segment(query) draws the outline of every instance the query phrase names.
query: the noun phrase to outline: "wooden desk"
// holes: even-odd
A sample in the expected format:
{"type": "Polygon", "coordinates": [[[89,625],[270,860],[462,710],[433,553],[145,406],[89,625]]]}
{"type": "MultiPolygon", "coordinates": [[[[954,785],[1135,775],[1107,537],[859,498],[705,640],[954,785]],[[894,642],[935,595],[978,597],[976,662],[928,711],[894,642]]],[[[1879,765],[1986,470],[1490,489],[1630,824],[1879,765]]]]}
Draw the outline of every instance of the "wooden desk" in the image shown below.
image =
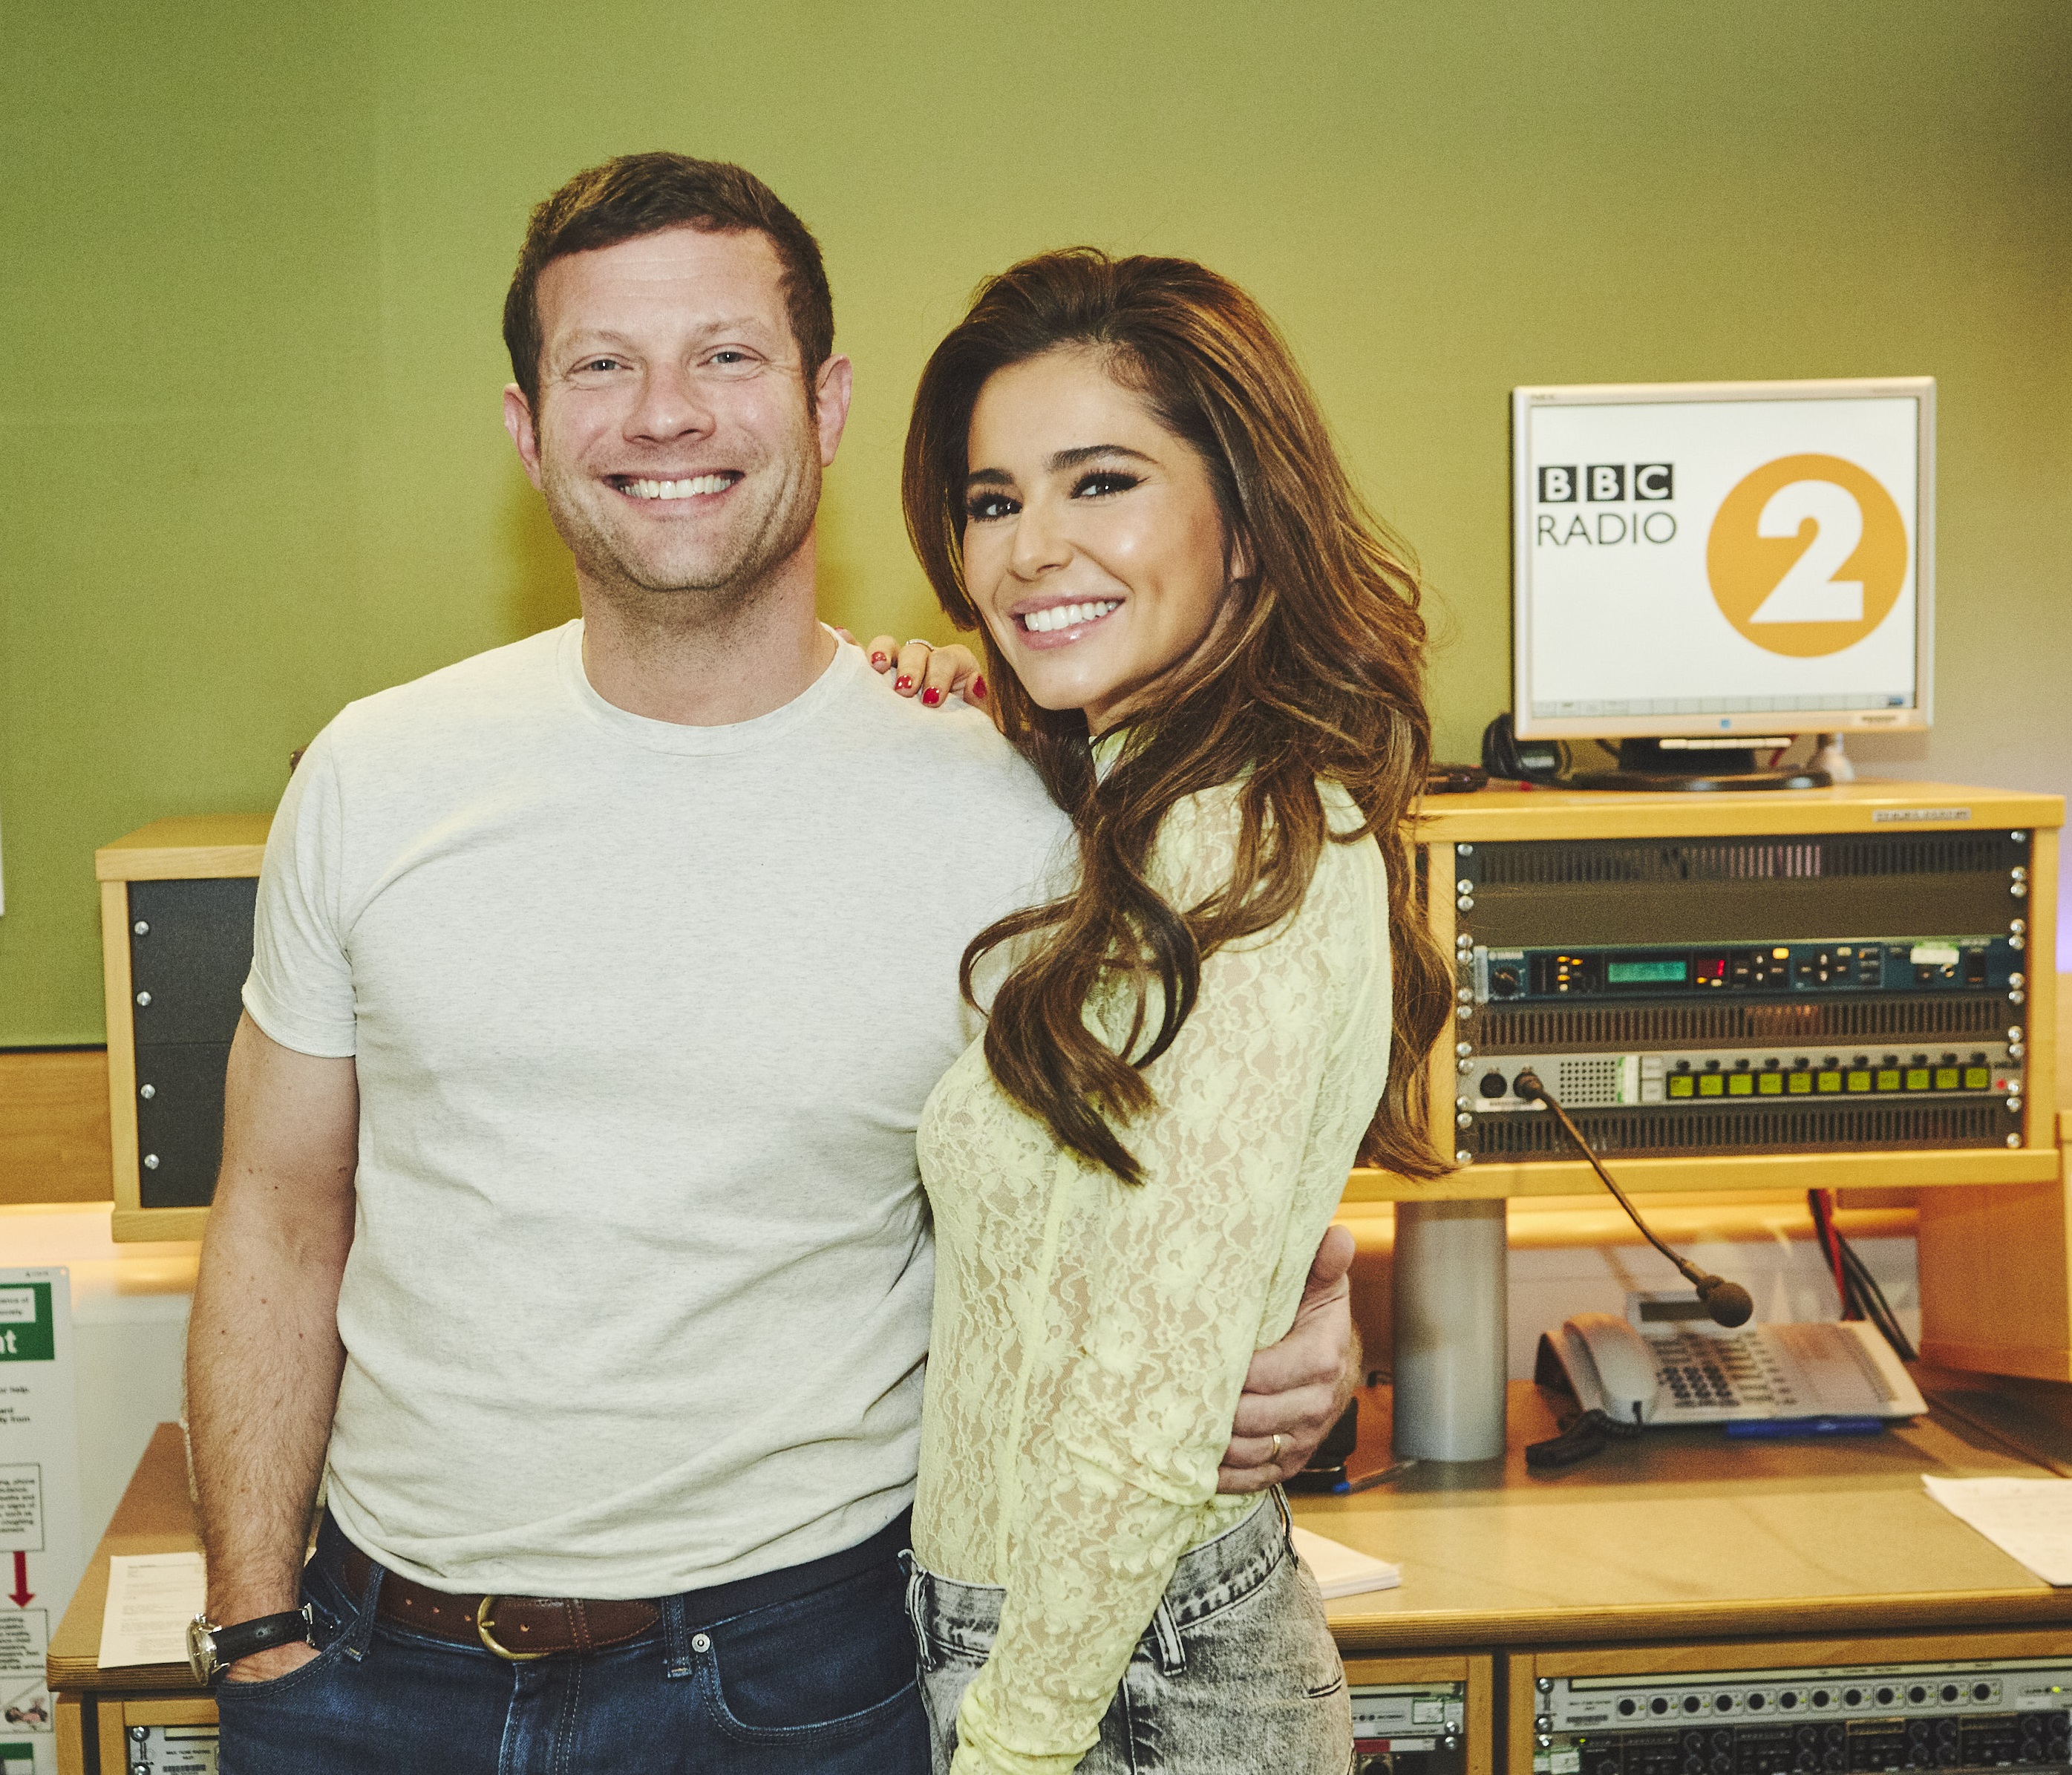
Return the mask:
{"type": "MultiPolygon", "coordinates": [[[[1511,1388],[1511,1452],[1505,1461],[1450,1468],[1429,1464],[1367,1494],[1294,1501],[1303,1526],[1402,1565],[1402,1588],[1333,1601],[1329,1613],[1354,1683],[1460,1681],[1467,1684],[1469,1775],[1530,1775],[1531,1684],[1540,1674],[1741,1667],[1876,1659],[2033,1655],[2072,1645],[2072,1592],[2047,1587],[1927,1498],[1920,1475],[2044,1474],[2047,1470],[1958,1419],[1935,1415],[1876,1436],[1804,1443],[1730,1442],[1714,1431],[1660,1431],[1550,1478],[1527,1475],[1522,1449],[1556,1428],[1547,1399],[1530,1384],[1511,1388]],[[1497,1699],[1510,1690],[1508,1759],[1499,1744],[1497,1699]]],[[[61,1770],[83,1775],[89,1738],[101,1748],[103,1771],[118,1770],[127,1728],[212,1722],[214,1706],[179,1665],[103,1671],[96,1664],[110,1555],[184,1551],[199,1545],[178,1426],[159,1427],[51,1646],[61,1770]]],[[[2051,1395],[2031,1384],[2004,1414],[2014,1435],[2034,1424],[2072,1443],[2072,1389],[2051,1395]]],[[[1391,1433],[1388,1388],[1362,1394],[1360,1469],[1384,1464],[1391,1433]]],[[[1967,1376],[1965,1411],[1984,1421],[1996,1402],[1967,1376]]]]}
{"type": "MultiPolygon", "coordinates": [[[[1612,1447],[1593,1461],[1546,1477],[1527,1474],[1523,1448],[1556,1432],[1547,1397],[1527,1383],[1510,1387],[1510,1452],[1503,1463],[1419,1466],[1382,1489],[1341,1498],[1297,1498],[1295,1514],[1305,1527],[1401,1565],[1401,1588],[1333,1601],[1329,1617],[1346,1654],[1698,1639],[1713,1635],[1890,1632],[2048,1625],[2072,1632],[2072,1592],[2045,1585],[1927,1498],[1920,1475],[2048,1474],[1969,1427],[1934,1415],[1876,1436],[1802,1442],[1729,1441],[1719,1431],[1667,1430],[1612,1447]]],[[[1362,1394],[1360,1467],[1385,1465],[1390,1432],[1388,1388],[1362,1394]]]]}
{"type": "MultiPolygon", "coordinates": [[[[1385,1487],[1342,1498],[1299,1498],[1294,1513],[1305,1526],[1401,1565],[1401,1588],[1338,1600],[1326,1606],[1350,1675],[1390,1665],[1360,1654],[1472,1650],[1470,1743],[1510,1775],[1531,1775],[1536,1683],[1546,1678],[2062,1654],[2072,1638],[2072,1593],[2045,1585],[1926,1497],[1920,1476],[2042,1475],[2048,1472],[1963,1420],[1935,1415],[1875,1436],[1799,1443],[1730,1442],[1718,1431],[1665,1431],[1611,1448],[1593,1461],[1544,1477],[1527,1473],[1522,1451],[1556,1428],[1548,1399],[1529,1383],[1510,1388],[1510,1451],[1503,1462],[1415,1469],[1385,1487]],[[1501,1710],[1476,1696],[1485,1685],[1501,1690],[1501,1710]]],[[[2004,1411],[1971,1376],[1966,1413],[1986,1428],[1997,1415],[2020,1436],[2066,1437],[2066,1399],[2030,1391],[2004,1411]]],[[[1363,1392],[1358,1471],[1386,1465],[1390,1438],[1388,1389],[1363,1392]]]]}

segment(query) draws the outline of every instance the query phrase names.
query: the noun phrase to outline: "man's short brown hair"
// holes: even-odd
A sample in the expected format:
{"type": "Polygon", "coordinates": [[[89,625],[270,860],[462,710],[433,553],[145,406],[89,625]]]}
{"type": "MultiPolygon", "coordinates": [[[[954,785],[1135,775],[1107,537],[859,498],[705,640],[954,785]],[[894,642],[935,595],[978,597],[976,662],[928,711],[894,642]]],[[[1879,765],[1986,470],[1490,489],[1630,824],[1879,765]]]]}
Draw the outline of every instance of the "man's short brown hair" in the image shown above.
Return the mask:
{"type": "Polygon", "coordinates": [[[817,372],[832,353],[834,331],[831,293],[817,241],[800,219],[760,179],[739,166],[659,151],[618,157],[577,175],[532,211],[504,307],[503,328],[515,380],[537,413],[542,340],[536,293],[540,273],[553,260],[683,225],[715,232],[758,232],[768,237],[782,266],[780,282],[793,335],[800,352],[808,408],[814,406],[817,372]]]}

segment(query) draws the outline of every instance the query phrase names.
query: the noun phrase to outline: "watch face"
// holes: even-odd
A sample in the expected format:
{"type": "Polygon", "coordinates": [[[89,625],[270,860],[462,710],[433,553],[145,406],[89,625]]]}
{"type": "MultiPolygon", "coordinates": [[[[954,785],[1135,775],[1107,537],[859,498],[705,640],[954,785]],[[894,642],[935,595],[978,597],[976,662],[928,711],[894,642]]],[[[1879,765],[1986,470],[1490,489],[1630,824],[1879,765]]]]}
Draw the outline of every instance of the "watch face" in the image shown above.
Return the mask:
{"type": "Polygon", "coordinates": [[[197,1615],[191,1621],[187,1629],[187,1651],[191,1668],[197,1681],[206,1686],[212,1681],[217,1667],[214,1641],[215,1625],[204,1615],[197,1615]]]}

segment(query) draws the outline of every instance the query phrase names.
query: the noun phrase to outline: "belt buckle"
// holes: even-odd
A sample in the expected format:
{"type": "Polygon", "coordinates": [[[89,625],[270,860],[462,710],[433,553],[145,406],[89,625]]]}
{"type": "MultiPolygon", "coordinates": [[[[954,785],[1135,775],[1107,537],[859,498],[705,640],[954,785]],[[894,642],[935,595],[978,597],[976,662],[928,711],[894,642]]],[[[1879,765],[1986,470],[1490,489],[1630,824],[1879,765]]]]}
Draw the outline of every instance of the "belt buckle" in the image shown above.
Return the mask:
{"type": "Polygon", "coordinates": [[[515,1663],[536,1660],[552,1655],[545,1652],[528,1653],[512,1650],[503,1645],[494,1637],[491,1625],[494,1605],[500,1599],[493,1594],[485,1594],[481,1599],[475,1613],[475,1625],[479,1638],[486,1649],[501,1659],[515,1663]]]}

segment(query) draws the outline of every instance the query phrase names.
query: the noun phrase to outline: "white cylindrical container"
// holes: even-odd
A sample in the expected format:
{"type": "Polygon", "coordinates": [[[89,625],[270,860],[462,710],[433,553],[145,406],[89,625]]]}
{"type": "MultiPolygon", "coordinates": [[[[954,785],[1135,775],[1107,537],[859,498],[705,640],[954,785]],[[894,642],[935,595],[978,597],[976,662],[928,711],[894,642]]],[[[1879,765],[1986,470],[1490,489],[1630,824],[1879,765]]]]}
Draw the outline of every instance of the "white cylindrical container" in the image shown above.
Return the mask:
{"type": "Polygon", "coordinates": [[[1498,1458],[1505,1452],[1507,1323],[1507,1202],[1498,1200],[1397,1202],[1393,1266],[1393,1448],[1397,1457],[1441,1462],[1468,1462],[1498,1458]]]}

